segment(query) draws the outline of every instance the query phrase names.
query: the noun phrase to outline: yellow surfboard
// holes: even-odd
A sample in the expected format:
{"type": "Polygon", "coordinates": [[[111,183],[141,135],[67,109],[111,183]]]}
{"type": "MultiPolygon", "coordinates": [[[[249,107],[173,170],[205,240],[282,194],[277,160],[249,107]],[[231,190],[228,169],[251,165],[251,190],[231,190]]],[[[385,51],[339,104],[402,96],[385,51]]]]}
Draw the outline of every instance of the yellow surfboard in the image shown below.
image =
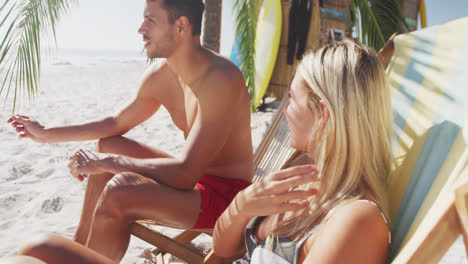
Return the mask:
{"type": "Polygon", "coordinates": [[[281,0],[264,0],[262,5],[257,24],[255,43],[255,69],[256,67],[255,80],[254,109],[257,108],[268,87],[276,61],[280,43],[282,24],[282,11],[281,0]]]}
{"type": "Polygon", "coordinates": [[[420,3],[419,9],[420,15],[421,28],[426,28],[427,26],[427,22],[426,9],[424,0],[421,0],[420,3]]]}

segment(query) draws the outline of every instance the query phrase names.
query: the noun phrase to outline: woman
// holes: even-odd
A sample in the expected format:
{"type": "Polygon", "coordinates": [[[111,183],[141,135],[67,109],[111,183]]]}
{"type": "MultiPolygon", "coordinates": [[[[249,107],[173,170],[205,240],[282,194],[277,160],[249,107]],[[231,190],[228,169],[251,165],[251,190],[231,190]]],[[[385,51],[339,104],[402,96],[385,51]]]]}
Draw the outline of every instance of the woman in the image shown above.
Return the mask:
{"type": "MultiPolygon", "coordinates": [[[[297,150],[306,152],[309,165],[295,166],[276,172],[239,193],[217,222],[214,231],[214,252],[220,256],[235,256],[246,249],[251,263],[384,263],[390,238],[386,218],[388,211],[386,184],[391,172],[392,156],[391,152],[392,122],[390,94],[386,83],[384,69],[374,51],[350,40],[331,43],[304,57],[299,67],[290,89],[290,101],[284,111],[290,127],[290,145],[297,150]]],[[[298,164],[298,159],[292,165],[298,164]]]]}

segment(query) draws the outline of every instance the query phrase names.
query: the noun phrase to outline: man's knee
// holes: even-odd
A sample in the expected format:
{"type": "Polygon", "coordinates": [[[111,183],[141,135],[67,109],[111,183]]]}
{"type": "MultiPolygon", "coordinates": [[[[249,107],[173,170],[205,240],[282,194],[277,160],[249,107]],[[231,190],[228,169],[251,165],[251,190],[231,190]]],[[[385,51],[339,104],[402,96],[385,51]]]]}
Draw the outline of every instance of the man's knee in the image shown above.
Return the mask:
{"type": "Polygon", "coordinates": [[[123,137],[121,136],[110,136],[112,137],[102,138],[104,139],[99,139],[96,145],[96,152],[103,153],[111,153],[115,152],[115,146],[117,142],[122,141],[123,137]]]}
{"type": "Polygon", "coordinates": [[[107,183],[102,193],[96,208],[95,214],[95,218],[105,222],[109,221],[124,220],[129,222],[133,221],[130,214],[131,208],[128,208],[129,204],[128,201],[131,195],[132,187],[135,187],[139,181],[144,181],[143,177],[137,174],[128,172],[124,172],[116,175],[107,183]]]}

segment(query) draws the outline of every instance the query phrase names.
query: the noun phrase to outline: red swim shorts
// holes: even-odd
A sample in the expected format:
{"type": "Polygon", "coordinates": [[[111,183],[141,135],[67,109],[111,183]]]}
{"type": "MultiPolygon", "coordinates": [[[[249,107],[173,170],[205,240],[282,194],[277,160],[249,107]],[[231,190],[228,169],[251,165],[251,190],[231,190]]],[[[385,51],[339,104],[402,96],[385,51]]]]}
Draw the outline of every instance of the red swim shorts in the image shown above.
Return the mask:
{"type": "Polygon", "coordinates": [[[209,175],[203,175],[196,185],[201,194],[201,212],[193,229],[213,229],[217,219],[229,205],[237,193],[249,186],[251,183],[243,180],[235,179],[230,179],[209,175]]]}

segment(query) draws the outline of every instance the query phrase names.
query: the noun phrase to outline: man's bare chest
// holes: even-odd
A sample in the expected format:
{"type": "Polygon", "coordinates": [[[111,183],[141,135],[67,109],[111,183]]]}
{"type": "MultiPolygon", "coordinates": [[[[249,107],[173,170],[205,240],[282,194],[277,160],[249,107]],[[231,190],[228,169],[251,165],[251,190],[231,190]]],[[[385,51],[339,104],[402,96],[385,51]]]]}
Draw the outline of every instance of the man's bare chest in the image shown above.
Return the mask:
{"type": "Polygon", "coordinates": [[[169,97],[161,103],[166,108],[170,115],[173,122],[178,128],[184,132],[185,137],[187,137],[193,126],[195,122],[198,112],[199,107],[199,103],[198,99],[190,88],[185,90],[181,90],[177,93],[169,97]]]}

